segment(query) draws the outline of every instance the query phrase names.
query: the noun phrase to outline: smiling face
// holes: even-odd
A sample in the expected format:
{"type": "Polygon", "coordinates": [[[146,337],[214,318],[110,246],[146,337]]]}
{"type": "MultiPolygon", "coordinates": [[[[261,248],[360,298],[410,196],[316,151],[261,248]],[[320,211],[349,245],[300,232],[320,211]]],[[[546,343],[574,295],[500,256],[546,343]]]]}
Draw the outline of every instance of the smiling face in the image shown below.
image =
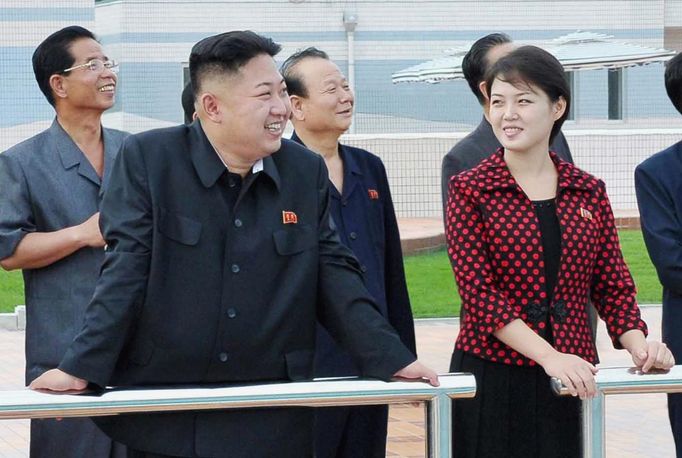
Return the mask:
{"type": "MultiPolygon", "coordinates": [[[[71,108],[78,109],[104,111],[114,105],[117,80],[116,74],[110,69],[105,68],[100,71],[94,71],[86,66],[72,70],[67,74],[55,75],[51,77],[55,98],[58,104],[67,105],[71,108]]],[[[69,50],[74,59],[73,67],[86,63],[94,59],[98,59],[104,62],[108,60],[100,44],[91,38],[82,38],[73,42],[69,50]]]]}
{"type": "Polygon", "coordinates": [[[224,74],[207,76],[206,81],[202,81],[199,97],[211,122],[219,124],[218,134],[220,143],[232,153],[247,161],[255,161],[276,152],[281,147],[281,139],[291,108],[284,80],[278,70],[272,57],[266,54],[260,54],[250,60],[234,74],[224,74]]]}
{"type": "Polygon", "coordinates": [[[354,101],[354,96],[345,77],[336,64],[325,58],[311,57],[303,60],[296,65],[295,71],[301,78],[307,93],[307,97],[297,96],[292,96],[292,103],[294,111],[293,123],[297,125],[298,122],[305,123],[305,128],[311,132],[334,132],[340,135],[350,127],[352,120],[354,101]]]}
{"type": "Polygon", "coordinates": [[[549,148],[549,142],[551,131],[555,121],[561,117],[566,107],[564,99],[560,98],[556,102],[552,102],[546,94],[536,86],[520,82],[515,85],[496,78],[491,87],[489,117],[495,135],[507,151],[522,153],[535,152],[541,150],[546,153],[549,148]]]}

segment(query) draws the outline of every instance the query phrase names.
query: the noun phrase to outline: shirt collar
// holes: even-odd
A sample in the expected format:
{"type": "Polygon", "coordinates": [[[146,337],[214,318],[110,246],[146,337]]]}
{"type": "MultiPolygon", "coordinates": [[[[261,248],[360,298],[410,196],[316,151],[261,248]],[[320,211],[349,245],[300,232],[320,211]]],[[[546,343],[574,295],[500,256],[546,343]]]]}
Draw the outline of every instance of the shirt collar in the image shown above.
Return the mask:
{"type": "MultiPolygon", "coordinates": [[[[348,153],[348,147],[340,143],[339,142],[338,151],[344,166],[344,174],[350,173],[356,175],[361,175],[363,174],[361,169],[358,165],[353,155],[348,153]]],[[[291,136],[291,140],[302,145],[307,147],[302,140],[297,134],[295,130],[291,136]]]]}
{"type": "MultiPolygon", "coordinates": [[[[197,120],[187,127],[190,131],[189,136],[189,149],[193,164],[202,183],[206,187],[212,187],[223,173],[229,169],[221,157],[210,142],[203,129],[199,120],[197,120]]],[[[280,177],[275,162],[270,155],[255,162],[250,173],[255,174],[261,172],[270,177],[277,187],[278,191],[280,188],[280,177]]]]}

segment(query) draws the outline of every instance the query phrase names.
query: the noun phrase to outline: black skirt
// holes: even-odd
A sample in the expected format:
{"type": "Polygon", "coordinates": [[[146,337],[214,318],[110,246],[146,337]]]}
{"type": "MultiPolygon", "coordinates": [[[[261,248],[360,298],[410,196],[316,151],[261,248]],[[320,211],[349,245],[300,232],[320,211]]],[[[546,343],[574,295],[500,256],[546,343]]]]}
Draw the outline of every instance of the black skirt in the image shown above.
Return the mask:
{"type": "Polygon", "coordinates": [[[455,349],[452,357],[450,372],[470,372],[476,377],[477,393],[474,398],[453,401],[453,456],[457,458],[491,457],[556,458],[573,458],[582,456],[581,401],[570,396],[558,397],[551,391],[549,378],[540,366],[522,367],[487,361],[455,349]]]}

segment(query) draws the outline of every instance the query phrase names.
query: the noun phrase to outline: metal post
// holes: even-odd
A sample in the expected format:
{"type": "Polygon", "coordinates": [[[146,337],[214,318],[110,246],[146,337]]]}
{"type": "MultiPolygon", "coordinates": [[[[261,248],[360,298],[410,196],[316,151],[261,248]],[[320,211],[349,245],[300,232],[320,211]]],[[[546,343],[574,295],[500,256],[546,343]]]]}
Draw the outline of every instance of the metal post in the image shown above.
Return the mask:
{"type": "Polygon", "coordinates": [[[606,456],[605,449],[605,401],[603,392],[599,392],[594,398],[583,401],[582,406],[583,434],[583,452],[584,458],[602,458],[606,456]]]}
{"type": "Polygon", "coordinates": [[[452,425],[452,399],[448,396],[444,394],[439,394],[426,403],[427,416],[426,417],[427,425],[426,429],[427,433],[427,456],[430,458],[450,458],[452,455],[452,439],[451,435],[452,425]]]}

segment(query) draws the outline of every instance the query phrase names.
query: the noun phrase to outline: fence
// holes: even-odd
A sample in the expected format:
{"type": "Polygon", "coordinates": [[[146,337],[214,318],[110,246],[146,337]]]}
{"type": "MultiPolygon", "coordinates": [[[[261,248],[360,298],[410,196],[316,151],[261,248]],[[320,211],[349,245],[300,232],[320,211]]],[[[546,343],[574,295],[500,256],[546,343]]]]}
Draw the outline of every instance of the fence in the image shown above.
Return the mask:
{"type": "Polygon", "coordinates": [[[427,406],[427,456],[431,458],[449,458],[451,454],[451,399],[474,397],[476,390],[476,383],[472,374],[448,374],[440,376],[440,387],[434,387],[422,382],[383,382],[374,380],[338,379],[323,379],[307,382],[223,387],[214,387],[143,389],[110,389],[99,395],[56,395],[27,390],[15,391],[0,391],[0,419],[45,418],[59,417],[98,416],[127,413],[192,410],[206,410],[263,407],[314,407],[348,405],[391,404],[413,402],[425,402],[427,406]]]}
{"type": "MultiPolygon", "coordinates": [[[[596,397],[583,402],[583,442],[584,458],[599,458],[606,457],[605,424],[605,396],[616,394],[673,393],[682,393],[682,365],[678,365],[666,372],[653,372],[645,374],[634,368],[601,368],[595,378],[598,392],[596,397]]],[[[554,391],[562,395],[567,395],[568,391],[556,377],[552,382],[554,391]]]]}

